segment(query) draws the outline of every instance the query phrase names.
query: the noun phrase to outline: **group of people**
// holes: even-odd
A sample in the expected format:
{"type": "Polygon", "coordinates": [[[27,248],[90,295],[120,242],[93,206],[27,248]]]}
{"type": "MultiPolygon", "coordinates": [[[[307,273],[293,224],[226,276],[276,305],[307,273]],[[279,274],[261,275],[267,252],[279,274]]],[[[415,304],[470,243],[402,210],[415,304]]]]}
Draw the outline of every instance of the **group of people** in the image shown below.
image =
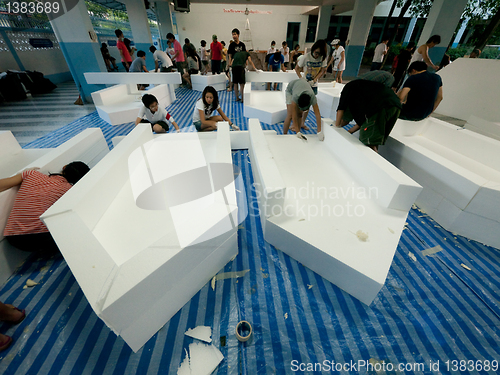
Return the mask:
{"type": "Polygon", "coordinates": [[[336,127],[346,126],[353,118],[356,123],[348,132],[353,133],[360,130],[360,141],[378,152],[378,146],[384,144],[398,118],[411,121],[419,121],[428,117],[438,106],[443,98],[442,81],[440,76],[428,69],[438,70],[438,68],[429,57],[428,50],[440,43],[440,35],[434,35],[424,44],[420,46],[412,53],[414,45],[409,45],[398,55],[398,62],[393,76],[388,72],[380,70],[383,58],[388,52],[387,44],[389,39],[385,39],[376,47],[374,59],[370,72],[345,85],[342,91],[336,118],[336,127]],[[402,88],[398,90],[402,83],[402,88]]]}
{"type": "MultiPolygon", "coordinates": [[[[433,73],[427,72],[427,67],[436,68],[429,57],[428,50],[440,42],[440,36],[434,35],[411,55],[412,45],[408,46],[400,55],[400,62],[394,72],[394,76],[387,72],[379,70],[382,64],[380,58],[386,55],[388,38],[378,45],[375,51],[377,61],[373,61],[371,73],[347,84],[342,91],[336,118],[336,126],[341,127],[346,125],[354,119],[357,123],[348,131],[353,132],[361,130],[360,141],[375,150],[384,143],[398,118],[417,121],[427,117],[436,109],[442,99],[442,83],[440,77],[433,73]],[[401,90],[396,94],[394,89],[407,71],[408,76],[401,90]],[[410,66],[406,69],[406,59],[410,66]]],[[[298,79],[289,84],[286,91],[287,116],[284,122],[283,133],[287,134],[291,130],[297,133],[298,137],[305,138],[300,130],[308,130],[305,122],[311,105],[315,113],[318,133],[320,141],[324,138],[321,129],[321,118],[316,98],[319,79],[324,76],[329,65],[331,65],[337,82],[342,82],[342,73],[345,69],[345,51],[338,38],[331,41],[332,51],[329,56],[327,41],[317,40],[306,54],[300,56],[298,45],[290,54],[287,44],[283,41],[281,50],[276,49],[276,43],[272,41],[266,57],[268,71],[286,70],[291,59],[298,79]]],[[[202,43],[201,55],[211,58],[213,75],[223,69],[222,56],[226,57],[236,101],[243,102],[243,94],[245,83],[245,71],[248,64],[257,71],[244,43],[239,39],[240,33],[235,27],[232,31],[232,41],[225,52],[225,45],[217,41],[217,36],[213,35],[210,50],[205,49],[207,43],[202,43]]],[[[207,86],[195,106],[193,114],[193,124],[198,131],[216,131],[218,121],[228,121],[232,129],[238,129],[224,113],[220,107],[217,92],[213,87],[207,86]],[[215,111],[219,112],[215,116],[211,115],[215,111]]],[[[182,72],[185,80],[190,83],[190,75],[204,70],[205,61],[197,52],[195,48],[187,38],[183,48],[172,34],[167,36],[175,52],[171,55],[174,59],[178,70],[182,72]],[[182,59],[187,56],[187,69],[182,59]]],[[[168,131],[169,126],[174,126],[178,132],[180,128],[166,111],[158,108],[158,101],[151,95],[144,95],[143,100],[144,105],[135,123],[146,122],[152,123],[152,130],[159,133],[168,131]]],[[[152,47],[153,54],[161,52],[152,47]]]]}

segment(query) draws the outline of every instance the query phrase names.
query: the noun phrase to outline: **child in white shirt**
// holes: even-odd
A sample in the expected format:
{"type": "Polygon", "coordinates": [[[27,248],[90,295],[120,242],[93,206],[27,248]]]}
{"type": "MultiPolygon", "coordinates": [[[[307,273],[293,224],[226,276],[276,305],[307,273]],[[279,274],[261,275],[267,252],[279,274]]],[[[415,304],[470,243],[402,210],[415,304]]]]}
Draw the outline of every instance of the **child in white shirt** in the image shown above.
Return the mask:
{"type": "Polygon", "coordinates": [[[212,131],[217,130],[217,122],[222,121],[227,121],[233,130],[239,130],[239,127],[233,124],[231,120],[225,115],[220,106],[219,103],[217,91],[211,86],[206,86],[202,94],[202,98],[197,101],[195,107],[193,114],[193,123],[197,130],[198,131],[212,131]],[[214,110],[218,111],[219,115],[211,116],[214,110]]]}
{"type": "Polygon", "coordinates": [[[176,132],[179,133],[180,129],[172,116],[167,112],[165,108],[160,108],[158,105],[158,100],[154,95],[146,94],[142,96],[142,101],[144,105],[140,110],[137,118],[135,122],[136,127],[140,123],[150,123],[153,131],[157,133],[163,133],[168,132],[169,128],[169,124],[174,126],[176,128],[176,132]],[[146,119],[142,119],[145,115],[146,119]]]}

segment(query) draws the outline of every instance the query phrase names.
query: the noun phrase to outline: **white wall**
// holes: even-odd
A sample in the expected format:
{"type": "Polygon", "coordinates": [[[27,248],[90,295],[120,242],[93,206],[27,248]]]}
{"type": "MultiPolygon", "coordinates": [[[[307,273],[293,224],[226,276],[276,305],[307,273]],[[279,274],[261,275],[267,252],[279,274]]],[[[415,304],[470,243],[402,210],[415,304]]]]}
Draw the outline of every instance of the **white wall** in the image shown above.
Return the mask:
{"type": "MultiPolygon", "coordinates": [[[[8,31],[5,33],[16,50],[17,55],[23,65],[25,70],[37,71],[41,72],[45,75],[58,75],[70,72],[57,40],[53,33],[35,32],[18,32],[8,31]],[[53,48],[43,49],[32,48],[29,42],[29,38],[46,38],[51,40],[54,44],[53,48]]],[[[0,53],[0,67],[1,71],[14,70],[21,70],[9,49],[0,53]]],[[[56,83],[60,82],[55,79],[56,83]]]]}
{"type": "MultiPolygon", "coordinates": [[[[243,35],[247,16],[243,13],[225,13],[223,9],[245,10],[246,5],[230,4],[205,4],[191,3],[190,13],[175,13],[179,38],[182,46],[185,38],[189,38],[192,43],[199,49],[202,38],[210,44],[213,33],[217,35],[219,41],[225,41],[227,46],[232,38],[231,33],[232,28],[238,28],[243,35]]],[[[310,7],[294,6],[253,5],[249,3],[247,8],[251,11],[273,12],[269,14],[248,14],[254,50],[267,50],[274,39],[279,47],[286,37],[288,22],[300,22],[299,43],[302,50],[305,43],[308,16],[300,14],[310,9],[310,7]]]]}

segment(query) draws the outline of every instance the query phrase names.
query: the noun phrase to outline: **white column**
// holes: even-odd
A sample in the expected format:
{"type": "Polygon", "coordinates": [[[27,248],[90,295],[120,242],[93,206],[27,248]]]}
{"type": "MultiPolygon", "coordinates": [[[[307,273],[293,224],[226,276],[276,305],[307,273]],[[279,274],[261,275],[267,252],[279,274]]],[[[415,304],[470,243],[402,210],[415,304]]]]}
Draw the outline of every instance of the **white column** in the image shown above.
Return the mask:
{"type": "Polygon", "coordinates": [[[403,45],[407,45],[410,41],[417,21],[417,18],[412,18],[409,24],[403,41],[403,45]]]}
{"type": "Polygon", "coordinates": [[[429,56],[434,64],[438,65],[442,58],[452,38],[468,0],[434,0],[433,4],[428,16],[423,30],[417,45],[419,46],[426,43],[430,36],[435,35],[440,35],[441,39],[441,43],[435,47],[429,50],[429,56]]]}
{"type": "Polygon", "coordinates": [[[452,45],[452,48],[456,48],[460,42],[461,39],[466,29],[468,24],[469,18],[466,18],[462,23],[461,27],[457,33],[457,34],[452,45]]]}
{"type": "Polygon", "coordinates": [[[332,5],[325,5],[320,7],[319,12],[316,33],[315,41],[322,39],[327,39],[328,33],[330,22],[332,10],[332,5]]]}
{"type": "Polygon", "coordinates": [[[366,43],[369,33],[375,9],[378,3],[378,0],[356,0],[350,25],[347,42],[346,55],[346,69],[343,76],[352,76],[356,77],[358,74],[366,43]]]}
{"type": "Polygon", "coordinates": [[[88,103],[92,103],[91,93],[106,87],[102,85],[87,85],[83,72],[106,72],[107,70],[100,49],[97,37],[95,33],[84,1],[78,1],[75,6],[68,11],[56,16],[49,16],[52,27],[76,85],[78,87],[82,100],[88,103]]]}
{"type": "Polygon", "coordinates": [[[143,0],[123,0],[123,2],[126,6],[133,37],[134,44],[137,49],[146,52],[146,64],[149,69],[154,69],[154,61],[151,53],[149,53],[149,49],[153,44],[145,6],[143,0]]]}
{"type": "Polygon", "coordinates": [[[155,3],[155,7],[158,25],[159,31],[160,33],[161,47],[164,51],[167,47],[167,40],[166,36],[169,32],[175,34],[173,29],[172,16],[169,2],[165,1],[159,1],[155,3]]]}

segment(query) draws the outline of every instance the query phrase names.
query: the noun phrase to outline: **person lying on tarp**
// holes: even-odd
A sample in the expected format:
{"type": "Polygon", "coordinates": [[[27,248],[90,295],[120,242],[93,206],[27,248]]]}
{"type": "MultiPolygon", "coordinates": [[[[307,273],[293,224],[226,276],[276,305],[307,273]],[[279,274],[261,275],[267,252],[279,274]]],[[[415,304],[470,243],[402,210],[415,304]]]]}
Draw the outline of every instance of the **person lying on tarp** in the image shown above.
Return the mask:
{"type": "Polygon", "coordinates": [[[63,167],[61,173],[46,175],[36,170],[26,170],[12,177],[0,179],[0,192],[16,186],[20,186],[17,194],[4,231],[4,236],[11,245],[21,250],[33,252],[42,252],[46,256],[60,253],[57,246],[48,229],[40,219],[41,215],[48,209],[90,170],[86,164],[80,161],[75,161],[63,167]]]}

